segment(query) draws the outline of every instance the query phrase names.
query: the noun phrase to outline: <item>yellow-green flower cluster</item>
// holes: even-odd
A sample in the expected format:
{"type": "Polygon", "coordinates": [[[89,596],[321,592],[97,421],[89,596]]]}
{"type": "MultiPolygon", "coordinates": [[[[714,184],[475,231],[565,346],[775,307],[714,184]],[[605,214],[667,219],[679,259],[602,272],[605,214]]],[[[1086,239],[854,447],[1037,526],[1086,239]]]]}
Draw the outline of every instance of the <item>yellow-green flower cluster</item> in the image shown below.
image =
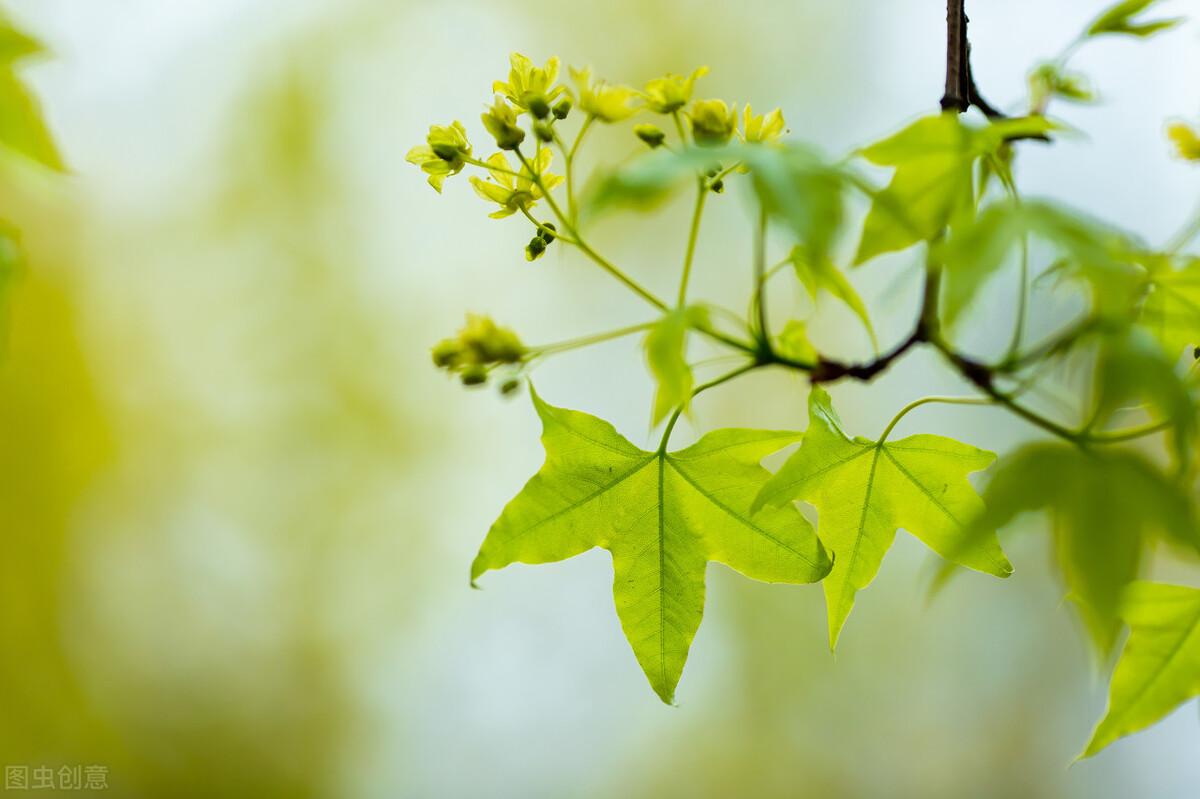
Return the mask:
{"type": "Polygon", "coordinates": [[[455,121],[449,126],[431,126],[425,144],[412,148],[406,156],[406,160],[418,166],[429,175],[428,181],[431,186],[440,193],[446,177],[460,172],[465,165],[464,159],[471,157],[471,146],[467,138],[465,129],[461,122],[455,121]]]}
{"type": "Polygon", "coordinates": [[[514,171],[513,167],[503,153],[496,153],[487,159],[491,180],[485,180],[473,175],[470,180],[479,196],[499,205],[500,209],[488,215],[493,218],[504,218],[523,210],[528,211],[536,201],[544,197],[544,192],[552,189],[562,182],[562,177],[550,173],[549,169],[552,159],[552,151],[546,147],[532,162],[523,163],[519,172],[514,171]]]}
{"type": "Polygon", "coordinates": [[[1200,132],[1183,122],[1177,122],[1168,127],[1168,135],[1174,144],[1177,152],[1181,158],[1192,161],[1200,161],[1200,132]]]}
{"type": "Polygon", "coordinates": [[[510,329],[497,325],[490,317],[468,313],[466,325],[454,337],[442,340],[432,348],[431,354],[435,365],[453,374],[457,374],[465,385],[478,385],[487,381],[489,369],[499,365],[518,364],[528,352],[517,335],[510,329]]]}
{"type": "Polygon", "coordinates": [[[515,150],[523,141],[526,133],[517,125],[517,112],[507,104],[503,97],[497,95],[494,99],[494,104],[481,115],[481,119],[485,128],[495,139],[498,147],[503,150],[515,150]]]}
{"type": "Polygon", "coordinates": [[[646,107],[657,113],[671,114],[683,108],[690,102],[696,80],[708,73],[708,68],[702,65],[687,77],[671,74],[648,82],[642,95],[646,102],[646,107]]]}
{"type": "Polygon", "coordinates": [[[702,146],[717,146],[727,143],[737,129],[737,120],[736,105],[730,107],[724,101],[717,99],[697,101],[691,105],[688,115],[695,143],[702,146]]]}
{"type": "Polygon", "coordinates": [[[781,138],[785,130],[785,123],[781,109],[777,108],[765,115],[754,115],[751,107],[748,103],[744,109],[742,132],[742,137],[745,142],[762,144],[774,142],[781,138]]]}
{"type": "Polygon", "coordinates": [[[503,96],[514,105],[530,113],[538,119],[544,119],[550,114],[552,105],[563,91],[563,87],[555,85],[559,70],[559,58],[551,57],[543,68],[535,67],[529,58],[519,53],[513,52],[510,57],[510,73],[507,81],[494,81],[493,92],[503,96]]]}
{"type": "Polygon", "coordinates": [[[637,91],[627,86],[611,85],[602,80],[592,80],[591,68],[576,69],[572,67],[569,71],[578,91],[578,106],[585,113],[603,122],[612,123],[622,121],[637,112],[639,108],[631,103],[638,97],[637,91]]]}

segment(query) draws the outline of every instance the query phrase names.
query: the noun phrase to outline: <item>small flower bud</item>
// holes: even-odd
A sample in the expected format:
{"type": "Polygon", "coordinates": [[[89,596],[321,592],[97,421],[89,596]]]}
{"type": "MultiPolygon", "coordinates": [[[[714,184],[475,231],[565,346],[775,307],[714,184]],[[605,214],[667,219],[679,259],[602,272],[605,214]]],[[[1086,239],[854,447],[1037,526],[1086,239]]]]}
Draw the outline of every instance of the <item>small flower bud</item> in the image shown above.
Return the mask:
{"type": "Polygon", "coordinates": [[[529,99],[528,105],[528,109],[533,116],[539,120],[543,120],[550,114],[551,110],[544,97],[540,96],[534,96],[529,99]]]}
{"type": "Polygon", "coordinates": [[[572,108],[572,102],[569,97],[565,97],[553,106],[552,112],[554,117],[559,120],[566,119],[572,108]]]}
{"type": "Polygon", "coordinates": [[[703,100],[694,103],[688,115],[691,122],[693,136],[697,144],[703,146],[718,146],[727,143],[736,129],[737,125],[736,107],[731,108],[720,100],[703,100]]]}
{"type": "Polygon", "coordinates": [[[724,184],[723,180],[717,180],[711,183],[710,188],[713,192],[719,194],[723,192],[724,188],[724,184]]]}
{"type": "Polygon", "coordinates": [[[532,262],[541,256],[546,250],[547,244],[543,238],[539,235],[532,238],[526,248],[526,257],[527,261],[532,262]]]}
{"type": "Polygon", "coordinates": [[[548,245],[552,243],[556,238],[555,234],[557,229],[553,223],[545,222],[539,230],[539,234],[543,241],[548,245]]]}
{"type": "Polygon", "coordinates": [[[652,149],[656,148],[662,145],[665,139],[665,133],[659,128],[652,124],[645,123],[636,125],[634,128],[635,135],[652,149]]]}
{"type": "Polygon", "coordinates": [[[546,123],[540,121],[533,124],[533,132],[539,140],[545,143],[549,143],[553,141],[554,135],[552,128],[546,123]]]}
{"type": "Polygon", "coordinates": [[[452,368],[459,358],[462,352],[460,344],[455,339],[446,339],[441,341],[432,348],[431,353],[434,364],[439,368],[452,368]]]}
{"type": "Polygon", "coordinates": [[[520,390],[520,381],[516,378],[509,378],[502,383],[499,387],[500,393],[504,396],[509,396],[520,390]]]}
{"type": "Polygon", "coordinates": [[[526,133],[518,127],[516,113],[501,97],[497,96],[493,104],[481,117],[484,126],[495,139],[498,147],[503,150],[515,150],[524,140],[526,133]]]}
{"type": "Polygon", "coordinates": [[[461,373],[461,381],[464,386],[477,386],[486,383],[487,379],[487,371],[485,366],[474,364],[464,368],[461,373]]]}

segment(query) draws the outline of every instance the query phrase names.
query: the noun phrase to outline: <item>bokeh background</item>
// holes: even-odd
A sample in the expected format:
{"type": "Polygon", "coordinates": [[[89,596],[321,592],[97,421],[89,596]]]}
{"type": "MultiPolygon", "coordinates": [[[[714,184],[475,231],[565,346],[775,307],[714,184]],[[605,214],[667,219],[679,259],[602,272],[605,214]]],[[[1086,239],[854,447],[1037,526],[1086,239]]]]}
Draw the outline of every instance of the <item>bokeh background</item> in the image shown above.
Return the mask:
{"type": "MultiPolygon", "coordinates": [[[[1069,767],[1102,709],[1107,666],[1094,661],[1052,575],[1043,521],[1004,537],[1018,572],[1009,582],[963,574],[930,600],[933,556],[902,533],[875,584],[861,595],[835,658],[827,650],[821,589],[759,585],[712,565],[706,614],[675,707],[662,706],[645,683],[613,613],[609,559],[598,550],[557,566],[508,568],[470,591],[466,569],[492,519],[542,461],[528,398],[466,391],[430,366],[427,347],[459,326],[464,310],[486,312],[538,343],[646,320],[638,300],[561,246],[533,266],[521,254],[530,232],[520,218],[494,222],[460,176],[438,197],[403,157],[432,124],[461,118],[485,152],[478,114],[514,48],[540,60],[551,54],[635,86],[664,72],[711,66],[698,93],[785,111],[793,135],[840,155],[935,107],[942,89],[944,4],[937,0],[805,0],[420,3],[376,0],[9,0],[8,11],[54,52],[27,70],[74,174],[57,179],[5,162],[0,210],[23,227],[29,264],[7,292],[0,392],[0,764],[106,764],[111,794],[124,797],[1089,797],[1195,797],[1200,780],[1200,724],[1194,704],[1092,760],[1069,767]]],[[[1200,174],[1170,159],[1163,122],[1200,111],[1200,27],[1193,24],[1146,44],[1113,40],[1088,46],[1075,62],[1100,88],[1103,105],[1058,110],[1083,133],[1051,147],[1022,147],[1018,175],[1026,190],[1083,206],[1156,242],[1168,237],[1200,201],[1200,174]]],[[[971,2],[976,77],[992,102],[1019,107],[1029,66],[1056,53],[1100,8],[1098,0],[971,2]]],[[[547,400],[607,417],[638,444],[648,442],[651,387],[636,340],[623,340],[541,365],[533,376],[547,400]]],[[[668,293],[682,252],[688,200],[642,220],[619,214],[600,223],[591,238],[653,288],[668,293]]],[[[763,374],[703,396],[677,440],[718,425],[804,426],[804,383],[789,375],[763,374]]],[[[695,292],[741,308],[748,286],[747,204],[735,189],[708,206],[695,292]]],[[[905,401],[965,387],[919,352],[871,386],[838,385],[834,395],[849,426],[873,436],[905,401]]],[[[918,290],[916,255],[887,257],[853,273],[887,342],[907,330],[918,290]]],[[[960,408],[918,412],[902,424],[1005,452],[1034,432],[996,412],[960,408]]],[[[866,342],[850,316],[822,303],[815,338],[828,352],[862,355],[866,342]]],[[[1012,297],[997,285],[971,341],[1007,336],[1012,297]]],[[[627,128],[597,134],[585,158],[630,156],[638,147],[627,128]]],[[[797,290],[776,291],[776,318],[813,312],[797,290]]],[[[1044,330],[1067,310],[1053,302],[1037,307],[1044,330]]]]}

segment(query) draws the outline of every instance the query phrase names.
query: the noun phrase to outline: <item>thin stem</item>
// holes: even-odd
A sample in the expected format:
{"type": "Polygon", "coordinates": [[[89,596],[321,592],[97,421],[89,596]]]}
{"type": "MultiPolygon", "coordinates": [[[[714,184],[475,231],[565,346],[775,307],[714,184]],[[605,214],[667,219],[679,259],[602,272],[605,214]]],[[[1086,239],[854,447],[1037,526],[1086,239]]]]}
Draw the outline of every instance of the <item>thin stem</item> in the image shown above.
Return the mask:
{"type": "Polygon", "coordinates": [[[566,188],[568,203],[568,210],[573,224],[578,218],[578,211],[575,196],[573,178],[573,170],[575,155],[584,137],[595,119],[594,115],[589,114],[585,118],[569,150],[564,149],[560,139],[559,143],[564,152],[566,188]]]}
{"type": "Polygon", "coordinates": [[[464,163],[482,168],[490,172],[494,172],[516,177],[521,177],[521,173],[503,167],[499,167],[470,157],[462,157],[464,163]]]}
{"type": "Polygon", "coordinates": [[[1178,253],[1185,247],[1198,235],[1200,235],[1200,208],[1198,208],[1191,219],[1172,239],[1167,246],[1167,253],[1173,255],[1178,253]]]}
{"type": "MultiPolygon", "coordinates": [[[[1021,248],[1019,268],[1019,289],[1016,318],[1012,339],[1003,361],[1010,362],[1019,351],[1022,344],[1027,321],[1029,285],[1029,244],[1027,231],[1022,231],[1020,244],[1021,248]]],[[[1019,206],[1021,202],[1021,198],[1011,174],[1006,166],[994,157],[991,156],[992,166],[1014,203],[1019,206]]]]}
{"type": "Polygon", "coordinates": [[[877,443],[881,444],[885,442],[890,434],[901,420],[911,411],[923,405],[934,403],[943,404],[968,405],[989,405],[994,404],[994,400],[986,397],[927,396],[914,401],[903,407],[893,418],[884,430],[877,443]]]}
{"type": "Polygon", "coordinates": [[[647,330],[653,326],[656,322],[647,322],[601,333],[584,336],[556,343],[529,348],[530,352],[534,357],[565,352],[620,338],[647,330]]]}
{"type": "Polygon", "coordinates": [[[533,223],[538,230],[566,243],[573,245],[578,246],[579,242],[572,238],[565,236],[561,231],[555,230],[534,218],[525,206],[518,206],[523,215],[533,223]]]}
{"type": "Polygon", "coordinates": [[[524,167],[530,174],[534,183],[540,188],[552,211],[569,234],[573,237],[575,245],[599,266],[659,310],[665,311],[669,308],[665,303],[628,276],[617,267],[601,256],[582,239],[572,222],[565,216],[542,180],[541,175],[534,171],[520,149],[514,151],[524,167]]]}
{"type": "Polygon", "coordinates": [[[1168,430],[1174,425],[1170,420],[1159,420],[1161,421],[1146,424],[1141,426],[1120,430],[1090,434],[1085,437],[1087,441],[1100,444],[1111,444],[1125,442],[1168,430]]]}
{"type": "Polygon", "coordinates": [[[687,146],[688,142],[687,136],[678,110],[672,112],[672,117],[682,146],[687,146]]]}
{"type": "Polygon", "coordinates": [[[754,302],[757,315],[758,331],[763,348],[769,352],[771,347],[771,340],[766,303],[765,259],[768,218],[765,206],[760,206],[759,217],[756,235],[754,241],[754,283],[755,287],[754,302]]]}
{"type": "Polygon", "coordinates": [[[686,295],[697,243],[698,235],[708,191],[705,179],[701,176],[698,180],[698,190],[690,226],[679,289],[677,305],[682,308],[686,301],[686,295]]]}
{"type": "MultiPolygon", "coordinates": [[[[726,374],[696,388],[692,391],[688,401],[692,400],[701,393],[730,381],[757,368],[762,365],[756,362],[749,362],[726,374]]],[[[681,404],[672,414],[665,429],[657,451],[659,455],[665,453],[672,432],[685,407],[681,404]]]]}

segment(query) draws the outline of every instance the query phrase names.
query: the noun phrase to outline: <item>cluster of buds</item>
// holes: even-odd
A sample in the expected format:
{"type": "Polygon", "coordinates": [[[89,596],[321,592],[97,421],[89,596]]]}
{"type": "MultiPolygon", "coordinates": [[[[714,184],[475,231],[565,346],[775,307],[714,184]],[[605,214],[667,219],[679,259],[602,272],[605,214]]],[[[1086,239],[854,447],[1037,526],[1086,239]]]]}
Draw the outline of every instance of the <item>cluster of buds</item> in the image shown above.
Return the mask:
{"type": "Polygon", "coordinates": [[[550,222],[546,222],[541,224],[536,235],[532,238],[526,248],[526,260],[531,262],[542,256],[545,252],[548,246],[556,240],[557,227],[550,222]]]}
{"type": "MultiPolygon", "coordinates": [[[[516,334],[510,329],[497,325],[490,317],[468,314],[466,324],[455,337],[442,340],[432,348],[432,357],[436,366],[458,376],[465,386],[476,386],[486,383],[490,373],[494,368],[519,365],[528,352],[516,334]]],[[[500,388],[502,393],[509,394],[520,386],[514,374],[504,381],[500,388]]]]}

